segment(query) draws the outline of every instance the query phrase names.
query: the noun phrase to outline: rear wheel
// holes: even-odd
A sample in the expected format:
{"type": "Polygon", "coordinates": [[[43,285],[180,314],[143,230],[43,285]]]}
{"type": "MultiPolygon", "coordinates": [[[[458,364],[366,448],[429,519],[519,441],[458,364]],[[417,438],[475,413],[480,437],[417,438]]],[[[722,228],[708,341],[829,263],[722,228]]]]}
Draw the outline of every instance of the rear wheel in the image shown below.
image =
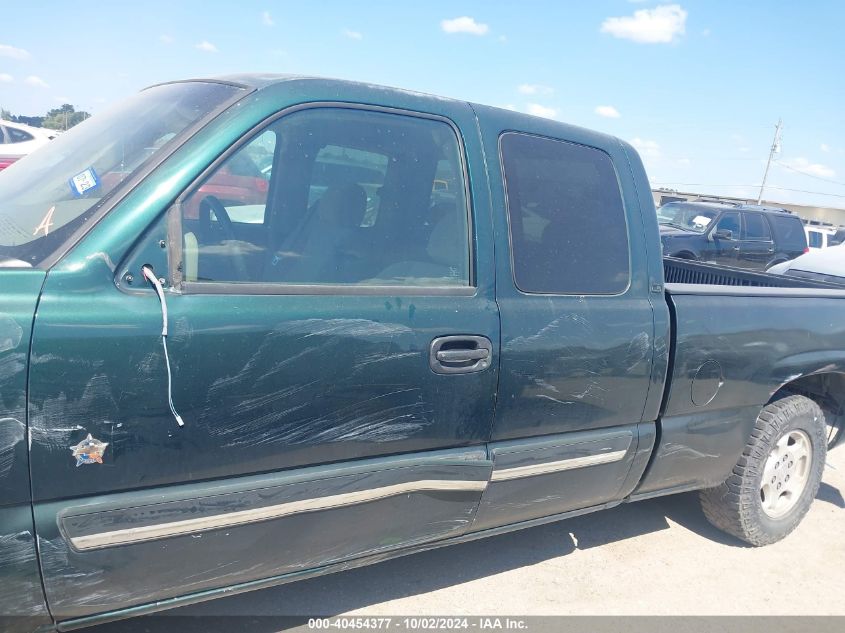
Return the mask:
{"type": "Polygon", "coordinates": [[[770,544],[782,539],[796,528],[807,512],[818,491],[826,457],[827,442],[824,413],[815,402],[803,396],[793,395],[771,403],[762,410],[742,455],[727,480],[719,486],[704,490],[700,494],[703,511],[711,524],[755,546],[770,544]]]}

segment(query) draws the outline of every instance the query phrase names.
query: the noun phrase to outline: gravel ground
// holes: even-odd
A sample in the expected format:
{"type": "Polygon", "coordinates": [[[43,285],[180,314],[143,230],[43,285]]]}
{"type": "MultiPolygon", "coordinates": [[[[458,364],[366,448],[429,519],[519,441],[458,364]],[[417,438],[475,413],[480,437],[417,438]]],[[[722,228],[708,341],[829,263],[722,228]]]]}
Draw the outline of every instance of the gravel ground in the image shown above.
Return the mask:
{"type": "MultiPolygon", "coordinates": [[[[373,616],[440,615],[845,615],[845,522],[845,446],[832,451],[817,500],[799,528],[785,540],[765,548],[752,548],[710,526],[699,509],[696,494],[683,494],[631,504],[553,524],[392,560],[381,564],[168,611],[167,615],[204,616],[204,631],[212,631],[214,616],[363,615],[373,616]]],[[[123,630],[125,623],[96,628],[97,633],[123,630]]],[[[227,619],[219,630],[231,630],[232,621],[227,619]]]]}

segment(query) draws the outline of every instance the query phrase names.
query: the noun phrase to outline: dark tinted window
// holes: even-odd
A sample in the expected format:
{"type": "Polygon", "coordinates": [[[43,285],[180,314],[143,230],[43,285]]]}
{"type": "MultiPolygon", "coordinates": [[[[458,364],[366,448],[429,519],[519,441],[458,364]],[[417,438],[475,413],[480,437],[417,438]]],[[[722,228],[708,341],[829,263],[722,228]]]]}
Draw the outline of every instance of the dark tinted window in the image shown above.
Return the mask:
{"type": "Polygon", "coordinates": [[[508,132],[501,137],[501,150],[506,184],[515,284],[524,292],[559,294],[612,294],[624,291],[629,282],[629,254],[625,215],[617,178],[609,156],[600,150],[571,143],[508,132]]]}
{"type": "Polygon", "coordinates": [[[184,266],[186,281],[264,282],[290,284],[440,286],[468,286],[470,282],[468,214],[460,146],[452,126],[440,121],[364,110],[315,108],[285,116],[233,154],[186,198],[183,208],[184,266]]]}
{"type": "Polygon", "coordinates": [[[771,240],[771,236],[768,223],[761,213],[744,213],[746,232],[745,239],[762,241],[771,240]]]}
{"type": "Polygon", "coordinates": [[[807,246],[806,237],[803,224],[797,216],[784,215],[774,213],[769,215],[769,219],[772,225],[778,250],[803,251],[807,246]]]}
{"type": "Polygon", "coordinates": [[[7,135],[8,133],[10,143],[19,143],[34,140],[34,137],[28,132],[11,127],[6,127],[7,135]]]}
{"type": "Polygon", "coordinates": [[[740,235],[741,227],[740,213],[736,212],[729,212],[722,215],[716,227],[716,231],[720,231],[727,230],[732,232],[732,239],[739,239],[740,235]]]}

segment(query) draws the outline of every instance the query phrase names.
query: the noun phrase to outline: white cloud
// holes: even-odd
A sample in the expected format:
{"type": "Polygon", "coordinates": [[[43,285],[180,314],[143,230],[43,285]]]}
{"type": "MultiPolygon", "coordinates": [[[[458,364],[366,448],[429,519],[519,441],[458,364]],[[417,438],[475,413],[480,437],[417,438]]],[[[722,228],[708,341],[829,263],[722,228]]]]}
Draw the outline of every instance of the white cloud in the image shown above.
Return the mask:
{"type": "Polygon", "coordinates": [[[652,9],[643,9],[635,11],[632,16],[616,17],[609,17],[601,24],[600,31],[622,39],[628,39],[638,43],[670,43],[676,41],[677,37],[685,33],[685,24],[687,13],[677,4],[659,6],[652,9]]]}
{"type": "Polygon", "coordinates": [[[263,25],[270,27],[274,26],[275,23],[269,11],[264,11],[261,15],[261,20],[263,25]]]}
{"type": "Polygon", "coordinates": [[[548,86],[537,84],[520,84],[517,89],[519,93],[527,95],[547,95],[553,93],[554,89],[548,86]]]}
{"type": "Polygon", "coordinates": [[[642,139],[637,137],[631,140],[631,143],[642,156],[652,158],[656,158],[661,155],[660,146],[655,140],[642,139]]]}
{"type": "Polygon", "coordinates": [[[196,48],[201,51],[211,53],[217,53],[218,51],[217,47],[213,44],[205,40],[195,45],[195,49],[196,48]]]}
{"type": "Polygon", "coordinates": [[[14,79],[12,75],[5,73],[0,73],[0,83],[10,83],[14,81],[14,79]]]}
{"type": "Polygon", "coordinates": [[[513,104],[506,104],[500,107],[512,111],[518,111],[518,108],[513,104]]]}
{"type": "Polygon", "coordinates": [[[71,103],[71,99],[69,97],[65,96],[56,96],[55,98],[54,96],[54,101],[63,104],[67,103],[71,103]]]}
{"type": "Polygon", "coordinates": [[[611,118],[619,118],[622,116],[619,112],[614,106],[608,105],[600,105],[595,108],[595,113],[602,117],[611,118]]]}
{"type": "Polygon", "coordinates": [[[557,110],[553,108],[534,103],[527,104],[526,111],[530,114],[536,116],[548,118],[555,118],[557,115],[557,110]]]}
{"type": "Polygon", "coordinates": [[[344,36],[350,39],[357,40],[362,40],[364,35],[360,32],[348,29],[344,29],[343,32],[344,36]]]}
{"type": "Polygon", "coordinates": [[[828,153],[832,150],[831,149],[829,145],[825,143],[822,143],[820,146],[821,151],[828,153]]]}
{"type": "Polygon", "coordinates": [[[171,36],[167,34],[163,34],[159,36],[159,41],[165,44],[170,44],[174,42],[174,38],[171,36]]]}
{"type": "Polygon", "coordinates": [[[836,174],[833,169],[825,165],[818,163],[812,163],[804,157],[799,157],[794,159],[779,161],[784,165],[793,170],[809,175],[824,178],[833,178],[836,174]]]}
{"type": "Polygon", "coordinates": [[[498,41],[502,43],[506,43],[508,40],[507,41],[507,36],[503,35],[499,35],[497,39],[498,39],[498,41]]]}
{"type": "Polygon", "coordinates": [[[0,44],[0,57],[6,57],[19,60],[28,60],[31,56],[29,52],[23,49],[8,45],[0,44]]]}
{"type": "Polygon", "coordinates": [[[37,76],[32,75],[27,77],[24,81],[27,85],[35,87],[44,88],[49,88],[48,84],[44,80],[37,76]]]}
{"type": "Polygon", "coordinates": [[[441,27],[444,32],[452,34],[457,33],[466,33],[479,36],[484,35],[490,30],[488,24],[476,22],[474,18],[467,16],[463,16],[452,19],[445,19],[441,21],[441,27]]]}
{"type": "Polygon", "coordinates": [[[678,166],[683,167],[689,167],[691,164],[691,160],[688,158],[681,158],[676,161],[676,162],[678,166]]]}
{"type": "Polygon", "coordinates": [[[708,28],[706,28],[701,31],[701,35],[704,37],[709,37],[711,33],[711,30],[708,28]]]}

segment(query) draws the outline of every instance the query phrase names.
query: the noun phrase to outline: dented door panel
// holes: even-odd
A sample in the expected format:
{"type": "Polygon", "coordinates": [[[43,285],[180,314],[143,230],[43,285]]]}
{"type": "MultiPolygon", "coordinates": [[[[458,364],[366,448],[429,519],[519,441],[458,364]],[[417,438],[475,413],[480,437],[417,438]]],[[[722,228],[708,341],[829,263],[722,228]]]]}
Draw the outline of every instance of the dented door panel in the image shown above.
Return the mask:
{"type": "Polygon", "coordinates": [[[44,600],[34,534],[31,508],[28,503],[14,506],[0,507],[0,592],[0,631],[7,633],[30,633],[38,627],[51,624],[52,620],[49,614],[44,600]]]}
{"type": "Polygon", "coordinates": [[[308,468],[228,480],[154,489],[141,493],[121,493],[41,504],[36,508],[45,581],[53,613],[62,620],[155,600],[308,569],[325,564],[462,534],[468,529],[492,467],[484,449],[458,449],[308,468]]]}
{"type": "Polygon", "coordinates": [[[493,443],[490,447],[493,468],[490,484],[484,493],[473,528],[482,529],[519,522],[619,500],[638,448],[637,425],[628,425],[610,430],[591,431],[493,443]]]}
{"type": "Polygon", "coordinates": [[[33,352],[31,404],[35,501],[74,495],[76,491],[95,494],[293,468],[307,465],[484,443],[491,424],[496,370],[453,376],[433,374],[428,365],[429,343],[444,332],[473,331],[497,341],[497,314],[493,303],[470,297],[428,297],[176,296],[169,299],[171,333],[167,341],[173,376],[173,400],[186,425],[178,427],[167,404],[167,380],[160,334],[161,314],[154,294],[124,294],[112,286],[94,297],[49,292],[49,283],[42,303],[33,352]],[[77,467],[70,448],[88,435],[107,444],[103,463],[77,467]]]}

